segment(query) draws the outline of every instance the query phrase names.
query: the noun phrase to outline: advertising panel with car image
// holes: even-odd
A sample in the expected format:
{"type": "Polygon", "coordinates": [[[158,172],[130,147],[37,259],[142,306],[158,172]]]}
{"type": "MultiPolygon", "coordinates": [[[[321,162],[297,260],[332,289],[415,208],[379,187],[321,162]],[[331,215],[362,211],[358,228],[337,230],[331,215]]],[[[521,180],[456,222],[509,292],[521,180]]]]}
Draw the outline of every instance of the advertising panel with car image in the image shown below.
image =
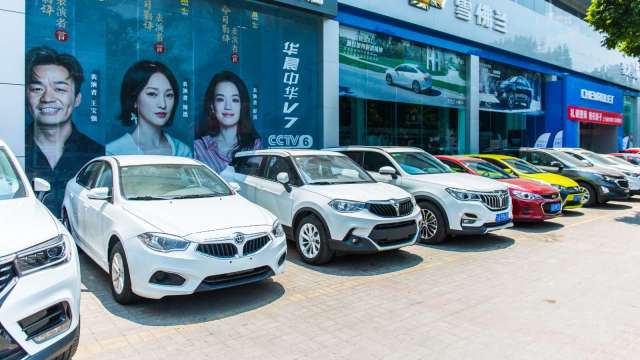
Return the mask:
{"type": "Polygon", "coordinates": [[[497,111],[502,112],[518,112],[527,113],[534,115],[542,113],[542,96],[541,92],[543,79],[542,74],[524,70],[510,66],[482,60],[480,62],[480,106],[481,110],[497,111]]]}

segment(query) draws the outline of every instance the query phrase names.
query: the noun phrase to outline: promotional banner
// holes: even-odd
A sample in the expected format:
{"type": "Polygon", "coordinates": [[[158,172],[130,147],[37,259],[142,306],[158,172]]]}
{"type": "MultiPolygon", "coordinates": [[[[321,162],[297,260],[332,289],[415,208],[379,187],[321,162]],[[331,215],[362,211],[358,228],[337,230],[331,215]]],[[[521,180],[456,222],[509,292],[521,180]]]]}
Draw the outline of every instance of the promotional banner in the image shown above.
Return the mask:
{"type": "Polygon", "coordinates": [[[464,108],[466,99],[465,59],[461,55],[438,48],[423,45],[393,37],[348,27],[341,26],[339,42],[340,60],[340,95],[367,99],[448,107],[464,108]]]}
{"type": "Polygon", "coordinates": [[[541,91],[543,78],[540,73],[531,72],[506,65],[480,60],[480,106],[481,110],[485,110],[503,112],[524,112],[533,115],[542,113],[541,91]]]}
{"type": "Polygon", "coordinates": [[[59,214],[65,183],[90,159],[103,154],[153,154],[195,157],[218,171],[223,170],[237,151],[271,147],[315,147],[322,143],[321,96],[319,86],[321,18],[300,12],[254,1],[208,0],[39,0],[28,2],[26,10],[26,169],[30,177],[38,176],[52,183],[52,190],[44,201],[55,214],[59,214]]]}

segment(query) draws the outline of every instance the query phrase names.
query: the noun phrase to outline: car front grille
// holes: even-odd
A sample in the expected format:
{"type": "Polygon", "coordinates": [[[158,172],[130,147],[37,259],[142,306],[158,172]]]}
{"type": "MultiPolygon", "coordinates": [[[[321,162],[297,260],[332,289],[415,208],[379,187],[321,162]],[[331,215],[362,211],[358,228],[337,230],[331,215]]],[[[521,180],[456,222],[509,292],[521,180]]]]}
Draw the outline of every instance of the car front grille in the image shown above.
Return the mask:
{"type": "Polygon", "coordinates": [[[269,235],[266,235],[246,241],[243,248],[243,255],[249,255],[253,254],[257,252],[263,248],[269,243],[270,239],[269,235]]]}
{"type": "Polygon", "coordinates": [[[393,246],[412,241],[418,230],[417,225],[415,221],[405,221],[400,223],[380,224],[375,226],[368,237],[381,247],[393,246]]]}
{"type": "Polygon", "coordinates": [[[398,217],[410,215],[414,208],[413,203],[410,198],[405,198],[407,199],[395,200],[370,202],[366,204],[370,212],[378,216],[385,217],[398,217]]]}
{"type": "Polygon", "coordinates": [[[269,266],[265,266],[252,269],[231,273],[209,276],[205,278],[196,290],[196,292],[220,289],[246,284],[263,280],[274,275],[274,273],[269,266]]]}
{"type": "Polygon", "coordinates": [[[553,193],[551,194],[545,194],[541,195],[543,198],[549,200],[549,199],[553,200],[561,198],[559,193],[553,193]]]}
{"type": "Polygon", "coordinates": [[[562,206],[556,211],[551,211],[551,205],[554,204],[559,204],[556,202],[547,202],[542,205],[543,212],[546,214],[551,214],[551,215],[560,213],[562,208],[562,206]]]}
{"type": "Polygon", "coordinates": [[[0,263],[0,293],[6,289],[12,282],[16,275],[15,269],[13,265],[13,261],[8,262],[0,263]]]}
{"type": "Polygon", "coordinates": [[[624,188],[629,188],[629,182],[626,180],[616,180],[616,184],[621,187],[624,188]]]}
{"type": "Polygon", "coordinates": [[[506,210],[509,206],[509,200],[510,198],[507,191],[498,191],[500,192],[488,193],[479,193],[481,201],[485,206],[491,210],[496,211],[506,210]]]}
{"type": "Polygon", "coordinates": [[[238,254],[238,250],[236,246],[232,243],[212,243],[208,244],[199,244],[196,250],[207,255],[220,258],[233,258],[238,254]]]}

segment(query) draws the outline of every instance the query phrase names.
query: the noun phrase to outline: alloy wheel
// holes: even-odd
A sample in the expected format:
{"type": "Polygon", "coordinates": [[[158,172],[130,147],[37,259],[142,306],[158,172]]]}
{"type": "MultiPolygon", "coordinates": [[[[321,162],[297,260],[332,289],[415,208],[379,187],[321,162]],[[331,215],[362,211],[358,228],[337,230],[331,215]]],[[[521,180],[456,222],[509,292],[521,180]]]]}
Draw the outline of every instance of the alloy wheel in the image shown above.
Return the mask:
{"type": "Polygon", "coordinates": [[[583,203],[589,203],[591,196],[589,190],[584,187],[579,187],[579,189],[583,194],[582,204],[583,203]]]}
{"type": "Polygon", "coordinates": [[[115,253],[112,260],[111,269],[111,275],[113,287],[117,294],[121,294],[124,288],[125,278],[124,263],[122,257],[120,253],[115,253]]]}
{"type": "Polygon", "coordinates": [[[422,219],[420,225],[420,236],[422,240],[428,240],[433,238],[436,234],[438,230],[438,224],[437,219],[434,213],[427,209],[421,209],[422,219]]]}
{"type": "Polygon", "coordinates": [[[312,259],[319,255],[320,250],[321,242],[320,234],[316,226],[310,223],[306,223],[300,228],[299,239],[299,244],[304,256],[307,258],[312,259]]]}

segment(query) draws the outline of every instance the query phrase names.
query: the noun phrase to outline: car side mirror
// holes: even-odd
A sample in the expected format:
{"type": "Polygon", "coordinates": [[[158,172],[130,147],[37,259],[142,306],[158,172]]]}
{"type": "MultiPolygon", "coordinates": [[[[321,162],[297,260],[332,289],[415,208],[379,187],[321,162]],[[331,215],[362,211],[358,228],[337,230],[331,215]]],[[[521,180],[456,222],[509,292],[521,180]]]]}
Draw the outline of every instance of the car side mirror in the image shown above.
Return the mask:
{"type": "Polygon", "coordinates": [[[97,187],[99,188],[94,188],[90,190],[87,196],[89,199],[96,200],[108,200],[112,197],[109,193],[109,188],[105,187],[97,187]]]}
{"type": "Polygon", "coordinates": [[[563,167],[563,166],[560,162],[556,161],[552,161],[550,164],[550,166],[558,168],[558,169],[562,169],[563,167]]]}
{"type": "Polygon", "coordinates": [[[239,192],[241,190],[241,186],[236,182],[230,182],[229,185],[231,189],[235,192],[239,192]]]}
{"type": "Polygon", "coordinates": [[[50,183],[43,179],[39,178],[34,178],[33,181],[33,188],[34,192],[39,193],[43,193],[48,192],[52,189],[50,183]]]}
{"type": "Polygon", "coordinates": [[[390,175],[393,179],[397,178],[397,173],[395,169],[393,167],[389,166],[384,166],[379,169],[378,173],[382,175],[390,175]]]}
{"type": "Polygon", "coordinates": [[[287,192],[290,192],[291,190],[290,179],[288,173],[284,172],[277,173],[276,180],[284,186],[287,192]]]}

